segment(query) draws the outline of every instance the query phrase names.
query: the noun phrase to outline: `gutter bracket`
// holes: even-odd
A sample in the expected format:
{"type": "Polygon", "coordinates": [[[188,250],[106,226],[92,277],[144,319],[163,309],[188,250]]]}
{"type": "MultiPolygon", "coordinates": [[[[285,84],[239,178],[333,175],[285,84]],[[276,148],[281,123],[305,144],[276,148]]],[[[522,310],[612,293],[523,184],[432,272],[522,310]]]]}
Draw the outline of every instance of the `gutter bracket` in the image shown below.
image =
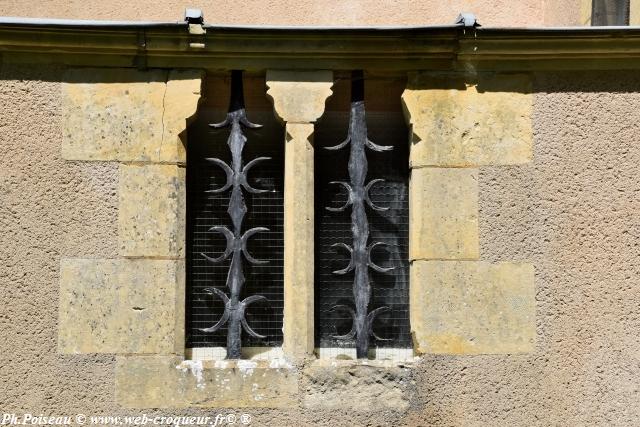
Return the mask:
{"type": "Polygon", "coordinates": [[[471,27],[475,28],[481,26],[477,20],[476,16],[473,13],[463,12],[458,15],[454,24],[462,24],[465,28],[469,28],[471,27]]]}
{"type": "Polygon", "coordinates": [[[189,44],[189,48],[196,49],[203,49],[205,46],[205,38],[206,30],[204,27],[204,19],[202,11],[199,9],[187,8],[185,11],[184,21],[188,23],[189,44]]]}
{"type": "Polygon", "coordinates": [[[147,57],[146,50],[147,48],[146,31],[145,29],[140,29],[137,33],[137,52],[134,58],[134,64],[138,70],[143,71],[147,69],[147,57]]]}

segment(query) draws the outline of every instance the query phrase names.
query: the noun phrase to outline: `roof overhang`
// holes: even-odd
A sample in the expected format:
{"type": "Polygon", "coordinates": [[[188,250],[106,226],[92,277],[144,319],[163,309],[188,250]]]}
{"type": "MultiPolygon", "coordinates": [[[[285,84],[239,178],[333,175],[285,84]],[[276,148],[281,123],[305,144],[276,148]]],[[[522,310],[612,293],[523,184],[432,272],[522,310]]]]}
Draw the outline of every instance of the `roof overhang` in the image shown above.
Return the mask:
{"type": "Polygon", "coordinates": [[[461,25],[414,27],[342,28],[227,26],[204,25],[198,28],[186,23],[80,21],[0,18],[0,54],[3,62],[50,63],[78,66],[102,66],[152,68],[202,68],[210,71],[236,69],[259,71],[270,68],[347,70],[363,69],[394,73],[417,70],[468,71],[500,70],[509,71],[606,69],[640,69],[640,27],[518,28],[465,27],[461,25]]]}

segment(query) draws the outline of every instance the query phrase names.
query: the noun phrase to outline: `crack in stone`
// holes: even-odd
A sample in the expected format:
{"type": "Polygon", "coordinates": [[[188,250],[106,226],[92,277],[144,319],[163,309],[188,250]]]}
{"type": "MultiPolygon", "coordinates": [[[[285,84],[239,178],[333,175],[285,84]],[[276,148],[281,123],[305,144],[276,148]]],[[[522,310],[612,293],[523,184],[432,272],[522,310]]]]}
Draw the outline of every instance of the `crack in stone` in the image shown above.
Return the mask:
{"type": "Polygon", "coordinates": [[[168,89],[169,76],[169,72],[167,73],[165,81],[165,86],[163,94],[162,103],[161,126],[161,140],[158,155],[158,161],[160,161],[162,157],[162,152],[163,146],[165,139],[165,113],[166,109],[165,105],[166,97],[168,89]]]}

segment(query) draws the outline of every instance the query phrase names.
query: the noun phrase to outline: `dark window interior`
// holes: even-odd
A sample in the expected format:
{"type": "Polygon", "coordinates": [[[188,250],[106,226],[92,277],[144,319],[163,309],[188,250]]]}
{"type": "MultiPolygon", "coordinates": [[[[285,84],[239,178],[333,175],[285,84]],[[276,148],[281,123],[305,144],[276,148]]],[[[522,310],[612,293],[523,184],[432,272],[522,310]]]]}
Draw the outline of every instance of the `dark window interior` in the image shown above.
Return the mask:
{"type": "Polygon", "coordinates": [[[622,26],[629,25],[630,0],[593,0],[592,5],[592,26],[622,26]]]}
{"type": "MultiPolygon", "coordinates": [[[[368,211],[371,235],[369,240],[390,243],[391,247],[377,250],[373,261],[382,266],[394,266],[395,270],[384,274],[371,271],[372,291],[371,309],[385,305],[391,307],[392,312],[380,315],[374,326],[376,333],[390,341],[371,341],[372,348],[412,348],[409,325],[408,204],[408,133],[401,110],[400,99],[405,81],[380,79],[368,81],[366,87],[367,119],[370,139],[381,145],[394,145],[394,151],[385,153],[368,152],[369,178],[385,178],[387,182],[373,188],[372,195],[375,204],[392,208],[385,212],[368,211]]],[[[219,234],[207,230],[214,225],[231,225],[227,211],[229,192],[214,194],[205,191],[222,186],[226,177],[220,168],[204,160],[208,156],[231,161],[227,144],[228,130],[210,130],[207,124],[222,120],[226,114],[229,92],[229,77],[208,77],[205,87],[205,100],[189,130],[187,174],[187,347],[226,347],[226,327],[210,335],[198,330],[215,324],[224,311],[220,300],[205,293],[204,288],[214,286],[227,292],[225,284],[229,261],[213,266],[200,256],[201,251],[211,256],[222,254],[227,241],[219,234]]],[[[246,130],[248,141],[244,153],[245,163],[258,156],[271,156],[272,160],[256,166],[248,177],[254,187],[272,189],[267,194],[244,194],[249,208],[244,227],[266,226],[271,232],[257,234],[250,242],[250,250],[256,258],[270,260],[268,265],[245,265],[246,282],[243,297],[256,294],[267,296],[269,304],[253,304],[246,315],[253,329],[269,337],[265,340],[255,339],[243,332],[243,347],[282,345],[283,299],[283,225],[284,130],[274,117],[272,107],[266,98],[263,78],[245,77],[245,98],[249,120],[265,125],[261,130],[246,130]]],[[[353,347],[355,343],[335,340],[332,336],[350,330],[351,320],[345,313],[329,311],[336,304],[352,304],[352,273],[344,276],[333,275],[331,271],[344,267],[348,261],[345,254],[329,246],[338,242],[351,243],[350,212],[337,213],[327,211],[324,206],[337,206],[345,201],[345,194],[327,182],[347,178],[348,148],[337,152],[322,150],[324,146],[334,145],[344,139],[348,125],[350,85],[348,78],[337,81],[323,117],[316,127],[315,141],[316,151],[316,214],[315,245],[316,345],[323,347],[353,347]]]]}
{"type": "MultiPolygon", "coordinates": [[[[226,347],[226,326],[211,335],[198,330],[216,323],[223,313],[223,305],[219,299],[204,292],[205,287],[217,287],[229,294],[225,284],[230,260],[214,266],[201,257],[202,251],[210,256],[219,256],[226,248],[226,241],[221,234],[207,230],[214,225],[225,225],[232,229],[227,209],[230,191],[219,194],[205,192],[224,185],[225,175],[220,167],[204,160],[208,157],[218,157],[230,164],[231,156],[226,142],[230,129],[210,130],[208,123],[221,121],[226,115],[229,97],[229,77],[209,77],[206,82],[204,104],[200,107],[197,120],[189,129],[187,165],[187,307],[186,314],[187,347],[226,347]]],[[[245,95],[247,114],[251,121],[264,125],[262,129],[245,131],[248,140],[243,153],[244,164],[259,156],[270,156],[272,160],[260,163],[250,171],[249,180],[252,187],[271,189],[268,193],[256,194],[244,193],[248,208],[243,229],[260,226],[268,227],[270,231],[256,234],[249,241],[249,251],[255,258],[270,260],[267,265],[245,265],[246,281],[242,298],[252,295],[265,295],[270,303],[253,303],[247,311],[248,324],[257,332],[269,337],[265,340],[256,339],[243,332],[242,345],[246,347],[278,346],[282,344],[283,298],[283,220],[284,130],[274,117],[272,108],[266,99],[264,79],[245,77],[245,95]]]]}
{"type": "MultiPolygon", "coordinates": [[[[378,212],[367,209],[370,228],[370,241],[381,241],[394,246],[377,250],[373,261],[382,266],[394,266],[395,270],[385,273],[371,271],[372,290],[371,309],[386,305],[393,310],[389,313],[381,314],[374,324],[374,332],[390,341],[371,341],[371,348],[408,348],[412,346],[409,325],[408,202],[408,133],[403,116],[400,101],[405,81],[369,79],[365,85],[365,99],[369,139],[380,145],[394,145],[394,151],[379,153],[367,149],[368,167],[367,183],[371,178],[385,178],[387,182],[373,187],[372,196],[375,205],[391,207],[388,211],[378,212]]],[[[337,186],[328,184],[332,180],[348,180],[347,164],[349,153],[349,147],[336,151],[323,151],[322,147],[336,145],[347,136],[350,102],[350,80],[346,77],[335,82],[333,97],[327,102],[327,110],[316,127],[315,140],[315,214],[315,303],[316,347],[355,347],[354,341],[335,340],[332,336],[349,332],[352,322],[348,313],[329,311],[334,305],[343,304],[353,307],[353,272],[340,276],[331,272],[348,265],[348,253],[330,246],[339,242],[351,244],[350,208],[343,212],[330,212],[324,208],[341,206],[346,200],[346,193],[337,186]]]]}

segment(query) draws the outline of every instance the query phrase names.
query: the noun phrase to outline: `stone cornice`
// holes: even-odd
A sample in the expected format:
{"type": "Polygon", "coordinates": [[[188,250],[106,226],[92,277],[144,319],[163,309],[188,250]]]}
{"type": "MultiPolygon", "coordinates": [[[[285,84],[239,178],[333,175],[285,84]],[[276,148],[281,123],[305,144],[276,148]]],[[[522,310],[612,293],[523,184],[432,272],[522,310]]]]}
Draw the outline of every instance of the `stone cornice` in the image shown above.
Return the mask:
{"type": "Polygon", "coordinates": [[[468,71],[483,70],[507,70],[518,71],[556,69],[627,69],[640,68],[640,27],[606,27],[519,29],[451,26],[408,28],[317,28],[229,27],[204,26],[204,31],[189,31],[189,25],[176,23],[128,25],[121,23],[92,24],[8,23],[0,23],[0,53],[3,62],[54,63],[77,66],[105,66],[151,68],[202,68],[212,71],[234,69],[261,71],[272,68],[349,70],[359,68],[391,73],[418,70],[468,71]]]}

